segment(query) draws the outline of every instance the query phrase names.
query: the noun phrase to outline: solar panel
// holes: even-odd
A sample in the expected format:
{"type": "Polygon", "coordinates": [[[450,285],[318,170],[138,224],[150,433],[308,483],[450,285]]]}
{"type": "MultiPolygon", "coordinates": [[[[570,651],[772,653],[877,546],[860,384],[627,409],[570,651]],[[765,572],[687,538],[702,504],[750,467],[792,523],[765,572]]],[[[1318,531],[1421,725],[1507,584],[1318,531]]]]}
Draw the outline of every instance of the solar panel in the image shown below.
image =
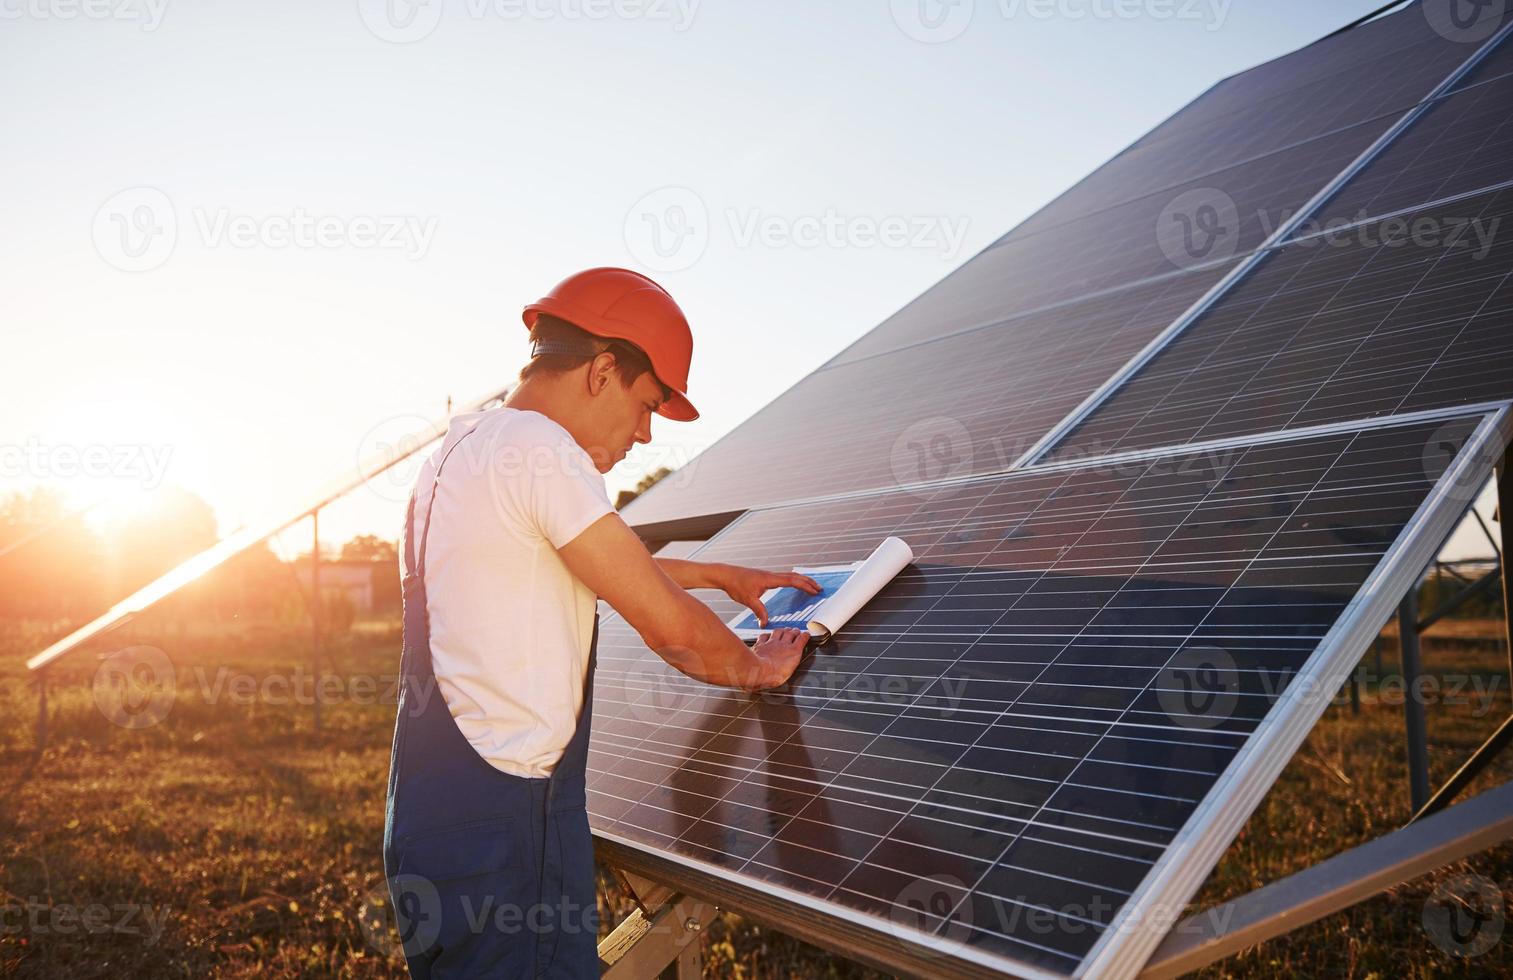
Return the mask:
{"type": "MultiPolygon", "coordinates": [[[[1453,0],[1430,0],[1429,4],[1414,3],[1400,11],[1314,43],[1218,82],[1189,106],[1134,144],[1138,147],[1246,112],[1254,107],[1288,104],[1305,112],[1318,100],[1348,99],[1371,88],[1392,92],[1401,75],[1421,72],[1432,82],[1447,74],[1509,18],[1504,4],[1460,5],[1453,11],[1464,25],[1458,30],[1446,22],[1453,0]]],[[[1408,104],[1396,93],[1387,101],[1371,103],[1383,112],[1408,104]]]]}
{"type": "Polygon", "coordinates": [[[1002,470],[1217,280],[1219,269],[1182,275],[896,350],[826,368],[811,374],[671,477],[654,486],[625,508],[625,519],[636,526],[826,494],[1002,470]],[[789,445],[801,438],[805,451],[772,453],[774,445],[789,445]]]}
{"type": "MultiPolygon", "coordinates": [[[[810,938],[845,935],[849,951],[908,972],[1131,976],[1225,851],[1364,648],[1483,483],[1513,430],[1513,245],[1496,233],[1513,202],[1503,174],[1505,62],[1503,5],[1480,5],[1481,26],[1430,23],[1442,10],[1414,6],[1223,82],[811,375],[628,509],[636,526],[751,508],[697,553],[698,558],[775,567],[858,559],[889,533],[909,540],[919,558],[779,692],[751,695],[707,688],[672,672],[613,616],[602,627],[589,793],[593,828],[613,855],[697,894],[731,896],[810,938]],[[1235,242],[1221,255],[1175,256],[1159,222],[1184,191],[1218,191],[1234,203],[1235,242]],[[1410,211],[1309,236],[1270,220],[1308,202],[1292,218],[1336,216],[1345,207],[1410,211]],[[769,452],[798,435],[813,449],[801,458],[769,452]]],[[[736,611],[722,596],[704,596],[719,616],[736,611]]]]}
{"type": "Polygon", "coordinates": [[[1388,214],[1402,209],[1489,188],[1513,180],[1513,118],[1508,109],[1513,103],[1513,46],[1505,41],[1484,63],[1375,160],[1320,212],[1317,224],[1388,214]]]}
{"type": "Polygon", "coordinates": [[[1221,263],[1259,247],[1275,227],[1310,198],[1375,139],[1391,121],[1380,119],[1162,189],[1035,233],[1000,240],[837,356],[834,365],[938,336],[940,332],[990,323],[1011,315],[1184,270],[1221,263]],[[1195,225],[1198,210],[1207,205],[1221,210],[1222,235],[1210,235],[1195,225]]]}
{"type": "MultiPolygon", "coordinates": [[[[625,519],[640,527],[800,498],[912,482],[900,470],[956,475],[1008,469],[1027,440],[1037,454],[1061,438],[1065,418],[1076,420],[1101,397],[1114,372],[1103,373],[1116,350],[1132,355],[1166,328],[1151,329],[1149,295],[1174,302],[1170,326],[1247,254],[1403,117],[1391,114],[1282,149],[1195,181],[1032,233],[1017,229],[883,323],[705,452],[676,479],[657,485],[628,507],[625,519]],[[1210,239],[1193,248],[1192,224],[1202,204],[1214,198],[1233,209],[1223,223],[1234,231],[1216,252],[1210,239]],[[750,458],[801,430],[811,452],[752,469],[750,458]],[[1046,342],[1045,327],[1079,337],[1046,342]]],[[[1377,58],[1424,50],[1457,55],[1435,68],[1450,72],[1466,62],[1467,45],[1436,36],[1426,41],[1404,21],[1397,30],[1412,41],[1377,58]]],[[[1444,86],[1418,74],[1426,62],[1412,59],[1389,76],[1412,79],[1416,99],[1444,86]]],[[[1124,442],[1083,439],[1062,447],[1062,456],[1123,449],[1124,442]]],[[[1073,210],[1092,186],[1085,181],[1054,205],[1073,210]]],[[[1499,383],[1492,378],[1463,401],[1482,401],[1499,383]]],[[[1496,75],[1495,60],[1462,84],[1496,75]]],[[[1194,146],[1223,145],[1209,137],[1194,146]]]]}
{"type": "MultiPolygon", "coordinates": [[[[918,560],[825,647],[809,653],[790,689],[754,696],[706,687],[671,671],[617,618],[602,624],[588,789],[594,831],[666,869],[742,882],[908,945],[995,968],[1068,975],[1094,951],[1131,942],[1132,931],[1113,928],[1129,903],[1173,874],[1171,846],[1233,791],[1237,758],[1253,740],[1298,712],[1321,712],[1333,688],[1311,701],[1287,694],[1357,657],[1387,609],[1362,610],[1358,593],[1414,551],[1422,562],[1450,527],[1443,508],[1425,507],[1433,487],[1479,486],[1506,434],[1506,413],[1497,418],[1442,417],[1293,436],[1261,445],[1214,444],[1201,451],[1035,469],[926,489],[881,492],[751,512],[712,540],[697,557],[775,567],[861,558],[886,534],[902,535],[918,560]],[[1364,614],[1366,631],[1346,632],[1364,614]]],[[[1196,889],[1227,840],[1183,879],[1196,889]]],[[[707,600],[721,617],[736,611],[728,600],[707,600]]],[[[1166,894],[1178,910],[1188,894],[1166,894]]]]}
{"type": "Polygon", "coordinates": [[[1513,237],[1495,232],[1513,213],[1513,190],[1505,189],[1281,248],[1090,415],[1052,454],[1054,458],[1074,458],[1449,405],[1513,397],[1513,237]]]}
{"type": "Polygon", "coordinates": [[[1199,99],[1017,227],[1006,238],[1017,238],[1141,195],[1167,189],[1218,171],[1343,130],[1375,126],[1380,132],[1398,115],[1427,96],[1436,83],[1460,63],[1468,53],[1463,46],[1437,37],[1385,55],[1372,62],[1263,98],[1245,85],[1240,88],[1248,97],[1200,123],[1182,124],[1205,106],[1205,99],[1199,99]],[[1362,76],[1373,79],[1369,86],[1357,83],[1362,76]]]}

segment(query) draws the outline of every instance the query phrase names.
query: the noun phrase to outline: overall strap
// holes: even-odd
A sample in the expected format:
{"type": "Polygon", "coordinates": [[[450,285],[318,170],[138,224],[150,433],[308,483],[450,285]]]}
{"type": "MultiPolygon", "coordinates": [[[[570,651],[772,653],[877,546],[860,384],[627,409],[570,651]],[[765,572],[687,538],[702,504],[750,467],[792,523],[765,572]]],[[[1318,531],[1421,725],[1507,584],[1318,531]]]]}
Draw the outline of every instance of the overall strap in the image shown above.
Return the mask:
{"type": "Polygon", "coordinates": [[[406,522],[406,547],[413,575],[423,580],[428,539],[431,530],[433,510],[439,488],[439,481],[442,469],[453,451],[469,436],[477,429],[476,424],[465,432],[447,449],[438,462],[427,504],[425,526],[422,532],[418,556],[414,555],[413,526],[414,510],[419,487],[412,493],[409,501],[406,522]]]}

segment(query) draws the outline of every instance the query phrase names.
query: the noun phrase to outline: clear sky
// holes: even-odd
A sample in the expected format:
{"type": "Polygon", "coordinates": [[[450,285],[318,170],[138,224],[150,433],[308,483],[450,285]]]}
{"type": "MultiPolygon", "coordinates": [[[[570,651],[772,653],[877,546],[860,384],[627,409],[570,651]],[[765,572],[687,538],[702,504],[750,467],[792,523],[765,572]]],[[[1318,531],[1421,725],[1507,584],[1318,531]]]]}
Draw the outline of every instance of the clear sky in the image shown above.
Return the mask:
{"type": "MultiPolygon", "coordinates": [[[[690,393],[704,417],[691,425],[658,421],[653,445],[634,452],[609,478],[612,492],[661,464],[682,462],[1218,79],[1298,47],[1380,5],[1378,0],[624,0],[0,0],[0,196],[7,225],[0,242],[6,383],[0,445],[10,447],[0,491],[54,481],[80,500],[161,480],[190,488],[214,505],[223,532],[305,494],[445,407],[507,383],[527,355],[518,310],[567,273],[592,264],[625,265],[655,274],[688,311],[697,338],[690,393]],[[870,230],[893,222],[911,229],[899,242],[870,230]]],[[[323,514],[330,541],[368,530],[394,537],[411,468],[323,514]]]]}

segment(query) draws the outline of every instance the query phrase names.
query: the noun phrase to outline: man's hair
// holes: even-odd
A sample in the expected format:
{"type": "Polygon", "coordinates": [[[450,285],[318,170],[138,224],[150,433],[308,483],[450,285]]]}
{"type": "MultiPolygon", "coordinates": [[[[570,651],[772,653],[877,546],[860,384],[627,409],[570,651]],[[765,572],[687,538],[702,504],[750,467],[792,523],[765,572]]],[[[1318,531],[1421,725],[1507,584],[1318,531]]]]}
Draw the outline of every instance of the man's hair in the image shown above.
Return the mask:
{"type": "MultiPolygon", "coordinates": [[[[640,348],[627,341],[595,335],[557,317],[541,312],[530,332],[530,341],[565,343],[615,354],[616,368],[624,385],[630,386],[643,374],[651,371],[651,361],[640,348]]],[[[556,376],[575,370],[591,362],[595,355],[571,353],[540,353],[527,362],[518,374],[521,382],[533,376],[556,376]]],[[[662,385],[663,396],[668,397],[672,392],[666,385],[662,385]]]]}

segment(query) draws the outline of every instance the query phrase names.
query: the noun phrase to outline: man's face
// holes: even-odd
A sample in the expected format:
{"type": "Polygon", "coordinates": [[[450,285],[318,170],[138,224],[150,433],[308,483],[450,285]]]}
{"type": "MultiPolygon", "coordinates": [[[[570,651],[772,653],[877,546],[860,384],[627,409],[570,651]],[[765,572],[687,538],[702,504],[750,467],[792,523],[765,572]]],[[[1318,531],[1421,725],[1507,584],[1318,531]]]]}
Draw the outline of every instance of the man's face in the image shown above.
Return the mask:
{"type": "Polygon", "coordinates": [[[627,386],[616,368],[610,370],[608,379],[595,397],[596,409],[594,413],[595,432],[592,446],[586,447],[600,473],[607,473],[637,444],[650,442],[651,436],[651,417],[663,401],[663,388],[651,371],[644,372],[627,386]]]}

